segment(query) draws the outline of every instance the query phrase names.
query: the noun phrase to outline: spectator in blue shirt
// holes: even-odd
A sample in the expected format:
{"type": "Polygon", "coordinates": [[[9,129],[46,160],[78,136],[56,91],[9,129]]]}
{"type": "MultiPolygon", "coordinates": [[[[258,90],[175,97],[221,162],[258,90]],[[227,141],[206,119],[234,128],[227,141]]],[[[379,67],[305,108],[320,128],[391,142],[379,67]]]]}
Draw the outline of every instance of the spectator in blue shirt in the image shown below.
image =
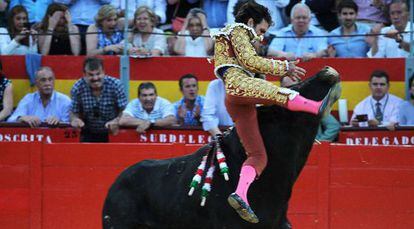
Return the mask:
{"type": "Polygon", "coordinates": [[[399,110],[399,125],[404,126],[414,126],[414,73],[410,78],[408,82],[409,82],[409,99],[401,103],[399,110]]]}
{"type": "Polygon", "coordinates": [[[15,6],[17,5],[21,5],[25,7],[27,9],[29,17],[29,21],[31,24],[39,22],[42,20],[46,12],[48,5],[52,3],[52,0],[11,0],[10,2],[9,9],[11,9],[15,6]]]}
{"type": "Polygon", "coordinates": [[[138,90],[138,98],[133,100],[129,102],[126,108],[123,112],[122,116],[119,122],[121,126],[129,126],[136,127],[136,131],[139,133],[144,133],[148,129],[155,126],[158,127],[164,127],[172,125],[176,123],[174,108],[172,104],[167,100],[158,96],[157,97],[157,92],[154,84],[150,82],[144,82],[139,85],[138,90]]]}
{"type": "Polygon", "coordinates": [[[203,125],[203,129],[211,134],[211,137],[221,133],[219,126],[233,126],[233,122],[226,108],[225,103],[225,91],[224,82],[220,79],[215,79],[209,83],[206,94],[205,100],[204,107],[201,114],[201,120],[203,125]]]}
{"type": "Polygon", "coordinates": [[[36,73],[35,84],[38,91],[28,94],[19,102],[18,106],[10,118],[9,116],[8,122],[21,122],[26,123],[32,127],[38,127],[42,122],[46,122],[49,125],[55,126],[62,122],[69,122],[69,114],[71,103],[71,101],[69,97],[61,93],[54,90],[55,76],[51,68],[47,67],[41,67],[36,73]]]}
{"type": "Polygon", "coordinates": [[[204,0],[202,1],[203,9],[206,13],[207,22],[209,27],[212,28],[220,28],[224,27],[227,21],[227,16],[226,18],[227,13],[227,9],[228,1],[226,0],[204,0]]]}
{"type": "Polygon", "coordinates": [[[313,36],[325,36],[326,32],[314,26],[310,25],[311,17],[311,12],[309,8],[306,4],[298,3],[292,9],[290,19],[291,17],[291,24],[275,33],[276,37],[272,41],[267,52],[269,56],[283,57],[289,59],[302,58],[306,60],[313,58],[326,56],[327,42],[327,37],[310,37],[313,36]]]}
{"type": "Polygon", "coordinates": [[[84,76],[74,84],[71,90],[72,101],[71,116],[71,125],[75,128],[82,128],[80,142],[109,142],[108,130],[115,135],[119,129],[119,118],[128,101],[122,83],[117,79],[106,75],[103,66],[103,60],[95,57],[90,57],[85,59],[83,66],[84,76]]]}
{"type": "Polygon", "coordinates": [[[330,34],[338,37],[329,37],[328,40],[329,47],[328,48],[328,53],[329,57],[367,57],[367,52],[369,51],[370,47],[366,40],[365,35],[370,32],[370,27],[364,24],[357,24],[356,21],[358,13],[358,7],[356,3],[352,0],[344,0],[339,3],[337,7],[338,17],[341,26],[332,31],[330,34]],[[360,36],[353,36],[347,37],[347,35],[362,35],[360,36]],[[340,37],[342,35],[345,37],[340,37]]]}
{"type": "Polygon", "coordinates": [[[203,110],[204,102],[204,96],[198,95],[198,81],[197,77],[191,74],[186,74],[181,77],[179,81],[179,85],[181,93],[183,94],[183,98],[178,101],[174,103],[175,113],[179,125],[188,126],[201,126],[200,117],[201,119],[201,111],[203,110]]]}

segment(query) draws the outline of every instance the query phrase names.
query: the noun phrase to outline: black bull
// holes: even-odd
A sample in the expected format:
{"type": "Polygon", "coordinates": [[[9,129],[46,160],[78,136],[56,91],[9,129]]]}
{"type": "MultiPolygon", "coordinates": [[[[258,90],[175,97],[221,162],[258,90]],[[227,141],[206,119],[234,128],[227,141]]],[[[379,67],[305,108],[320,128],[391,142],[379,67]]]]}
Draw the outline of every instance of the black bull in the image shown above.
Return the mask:
{"type": "MultiPolygon", "coordinates": [[[[207,199],[206,206],[200,208],[200,189],[196,190],[192,197],[188,197],[189,185],[200,161],[206,146],[191,155],[164,160],[146,160],[131,166],[120,175],[109,190],[104,206],[102,218],[104,228],[122,229],[129,228],[283,228],[288,204],[293,186],[306,161],[311,150],[321,117],[301,112],[292,112],[278,106],[258,107],[258,116],[260,129],[266,148],[268,156],[268,164],[260,178],[251,185],[248,196],[251,205],[260,220],[258,224],[247,223],[239,217],[235,210],[231,208],[227,202],[228,195],[235,190],[241,166],[246,157],[244,150],[234,129],[223,138],[222,147],[227,159],[230,181],[225,181],[216,168],[211,192],[207,199]]],[[[338,74],[331,68],[326,67],[314,76],[292,87],[305,97],[316,100],[322,100],[331,88],[335,89],[335,95],[330,98],[329,109],[339,96],[340,90],[338,74]]]]}

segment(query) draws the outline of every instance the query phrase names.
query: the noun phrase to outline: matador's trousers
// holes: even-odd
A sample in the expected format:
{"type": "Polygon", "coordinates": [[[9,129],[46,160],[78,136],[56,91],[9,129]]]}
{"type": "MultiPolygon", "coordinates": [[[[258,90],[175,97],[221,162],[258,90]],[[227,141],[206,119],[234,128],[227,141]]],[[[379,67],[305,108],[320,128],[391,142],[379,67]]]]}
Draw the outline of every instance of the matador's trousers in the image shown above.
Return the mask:
{"type": "Polygon", "coordinates": [[[247,159],[243,165],[249,165],[254,167],[259,177],[266,166],[267,162],[267,156],[263,140],[259,130],[257,117],[256,104],[262,104],[269,105],[274,104],[282,106],[287,106],[289,94],[280,92],[283,89],[265,80],[251,77],[241,69],[233,67],[229,67],[225,72],[223,78],[225,83],[226,97],[225,101],[226,107],[236,126],[237,132],[246,151],[247,159]]]}

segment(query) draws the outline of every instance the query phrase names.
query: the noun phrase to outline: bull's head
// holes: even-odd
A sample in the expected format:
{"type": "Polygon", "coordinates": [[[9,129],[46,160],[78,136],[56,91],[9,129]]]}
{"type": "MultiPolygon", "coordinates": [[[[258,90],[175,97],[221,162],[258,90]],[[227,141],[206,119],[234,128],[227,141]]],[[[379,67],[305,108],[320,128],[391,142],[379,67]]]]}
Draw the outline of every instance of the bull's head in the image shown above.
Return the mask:
{"type": "Polygon", "coordinates": [[[334,68],[327,66],[322,69],[315,75],[302,82],[299,83],[291,87],[291,89],[299,91],[301,95],[307,98],[318,101],[323,99],[327,94],[331,89],[331,91],[327,107],[325,110],[324,115],[329,114],[333,104],[338,100],[341,94],[340,77],[338,72],[334,68]]]}

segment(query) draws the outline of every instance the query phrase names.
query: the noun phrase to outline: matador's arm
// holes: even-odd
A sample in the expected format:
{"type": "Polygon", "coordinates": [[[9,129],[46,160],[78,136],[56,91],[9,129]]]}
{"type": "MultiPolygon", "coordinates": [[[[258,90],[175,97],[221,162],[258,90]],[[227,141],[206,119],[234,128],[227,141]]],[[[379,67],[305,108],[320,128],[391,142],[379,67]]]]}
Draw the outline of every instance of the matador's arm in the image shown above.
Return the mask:
{"type": "Polygon", "coordinates": [[[235,55],[241,65],[249,71],[256,73],[269,74],[274,75],[283,76],[287,73],[288,69],[288,62],[284,61],[270,59],[258,56],[251,42],[250,33],[247,29],[240,26],[235,26],[230,34],[230,38],[235,55]]]}

